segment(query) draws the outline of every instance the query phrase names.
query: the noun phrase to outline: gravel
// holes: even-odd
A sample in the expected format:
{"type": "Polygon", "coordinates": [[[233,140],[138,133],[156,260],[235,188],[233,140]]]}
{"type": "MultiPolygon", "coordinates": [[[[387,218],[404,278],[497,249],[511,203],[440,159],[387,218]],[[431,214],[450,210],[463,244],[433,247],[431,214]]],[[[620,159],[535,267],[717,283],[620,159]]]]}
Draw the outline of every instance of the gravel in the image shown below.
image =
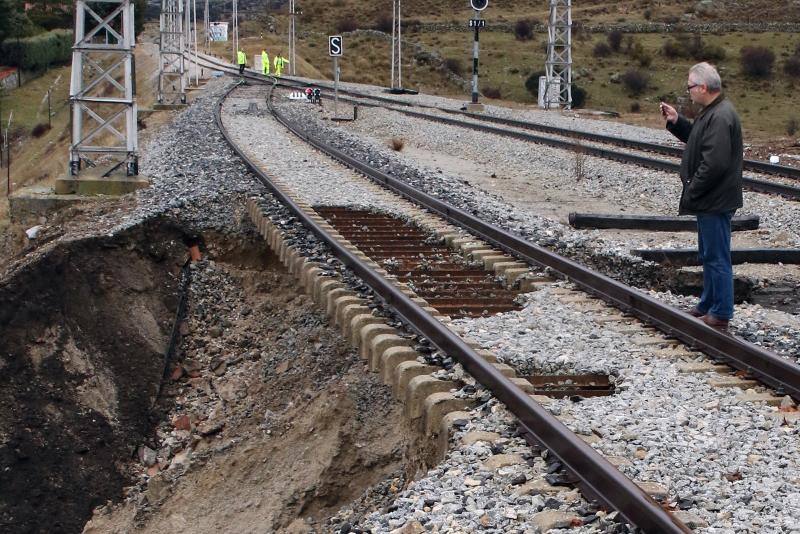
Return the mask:
{"type": "MultiPolygon", "coordinates": [[[[794,520],[800,513],[799,475],[797,449],[798,427],[775,419],[780,414],[775,407],[745,402],[737,397],[739,390],[713,388],[708,382],[715,373],[679,373],[677,357],[669,357],[636,341],[650,332],[633,324],[610,330],[594,322],[592,313],[558,299],[560,283],[528,295],[524,310],[486,318],[458,320],[453,324],[523,374],[590,372],[610,374],[618,392],[611,397],[552,401],[547,407],[578,434],[600,438],[592,445],[606,456],[626,458],[622,471],[636,480],[656,482],[668,489],[670,503],[694,516],[702,531],[715,534],[741,532],[794,532],[794,520]]],[[[547,474],[549,466],[514,435],[514,420],[455,366],[441,374],[467,382],[458,394],[473,397],[481,404],[471,415],[444,462],[400,493],[393,506],[368,516],[359,526],[381,532],[400,528],[413,518],[432,531],[453,532],[483,530],[498,532],[533,532],[535,515],[545,509],[568,510],[590,523],[571,531],[598,532],[618,528],[576,496],[550,503],[536,495],[521,499],[510,490],[513,480],[537,480],[547,474]],[[519,452],[525,461],[488,475],[479,464],[500,452],[484,443],[465,445],[459,440],[474,429],[499,433],[503,453],[519,452]],[[505,516],[510,508],[517,517],[505,516]]],[[[355,126],[371,136],[365,139],[340,127],[330,127],[311,106],[280,104],[281,110],[347,151],[445,199],[559,251],[593,246],[591,238],[596,232],[574,232],[548,219],[513,209],[502,200],[435,169],[419,168],[414,161],[388,151],[378,139],[391,129],[369,119],[355,126]]],[[[312,203],[364,206],[380,201],[358,186],[330,184],[331,180],[362,180],[288,138],[267,116],[251,117],[235,112],[225,118],[252,151],[264,154],[264,165],[312,203]],[[270,153],[288,156],[278,161],[269,161],[270,153]],[[327,179],[313,181],[320,173],[327,179]]],[[[796,317],[746,304],[732,323],[734,329],[771,349],[790,356],[797,353],[796,317]],[[777,316],[784,322],[779,330],[766,328],[777,316]]],[[[425,139],[443,144],[454,132],[434,131],[425,139]]],[[[668,293],[652,293],[659,298],[685,306],[689,300],[668,293]]],[[[512,147],[494,146],[496,160],[504,160],[512,147]]],[[[467,158],[451,144],[437,148],[467,158]]],[[[625,255],[621,245],[617,250],[600,250],[598,254],[625,255]]],[[[766,197],[757,201],[772,202],[783,210],[783,201],[766,197]]],[[[430,123],[415,123],[404,127],[426,130],[430,123]]],[[[519,157],[541,157],[518,148],[519,157]]],[[[787,213],[771,213],[774,220],[783,221],[787,213]]],[[[625,183],[617,179],[616,187],[622,192],[625,183]]],[[[658,181],[647,187],[662,188],[658,181]]]]}
{"type": "Polygon", "coordinates": [[[620,466],[624,473],[635,480],[656,482],[669,490],[671,503],[701,518],[711,526],[701,532],[793,532],[800,512],[800,494],[796,488],[800,477],[800,458],[796,445],[800,430],[797,424],[782,425],[776,407],[742,401],[736,388],[713,388],[707,381],[719,377],[716,373],[679,373],[680,356],[664,356],[657,348],[637,344],[638,336],[649,336],[646,329],[633,325],[601,326],[593,321],[593,314],[572,305],[565,305],[549,288],[529,294],[524,310],[482,319],[456,321],[458,328],[523,373],[608,373],[617,386],[616,395],[573,401],[569,399],[555,400],[547,407],[576,433],[601,437],[593,446],[605,455],[628,458],[630,465],[620,466]]]}

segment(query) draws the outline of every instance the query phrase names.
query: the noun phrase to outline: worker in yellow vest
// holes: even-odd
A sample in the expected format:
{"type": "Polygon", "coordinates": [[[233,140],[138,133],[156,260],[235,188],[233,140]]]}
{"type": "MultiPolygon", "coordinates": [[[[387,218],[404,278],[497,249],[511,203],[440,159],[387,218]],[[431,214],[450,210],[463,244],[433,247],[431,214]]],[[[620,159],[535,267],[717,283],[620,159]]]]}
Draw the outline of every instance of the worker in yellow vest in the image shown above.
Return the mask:
{"type": "Polygon", "coordinates": [[[281,76],[284,67],[289,64],[289,60],[284,57],[280,54],[275,56],[274,61],[274,65],[276,73],[276,76],[281,76]]]}
{"type": "Polygon", "coordinates": [[[239,69],[239,72],[240,76],[243,75],[245,67],[246,67],[246,55],[244,51],[240,49],[237,53],[237,61],[239,69]]]}
{"type": "Polygon", "coordinates": [[[268,55],[266,51],[262,50],[261,58],[262,60],[262,67],[263,75],[267,76],[268,75],[270,74],[270,67],[268,55]]]}

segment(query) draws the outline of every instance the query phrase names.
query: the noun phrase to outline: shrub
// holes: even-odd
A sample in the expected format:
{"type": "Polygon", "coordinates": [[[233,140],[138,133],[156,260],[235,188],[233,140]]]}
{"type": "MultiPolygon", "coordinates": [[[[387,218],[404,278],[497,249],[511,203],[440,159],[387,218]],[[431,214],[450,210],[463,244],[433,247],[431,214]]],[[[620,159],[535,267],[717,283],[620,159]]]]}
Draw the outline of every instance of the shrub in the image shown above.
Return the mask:
{"type": "Polygon", "coordinates": [[[700,59],[707,61],[714,61],[716,62],[724,60],[727,54],[724,48],[718,45],[708,45],[703,48],[702,53],[700,59]]]}
{"type": "Polygon", "coordinates": [[[641,104],[637,101],[630,103],[630,109],[631,113],[640,113],[641,111],[641,104]]]}
{"type": "Polygon", "coordinates": [[[380,14],[377,18],[374,25],[374,29],[386,33],[392,33],[392,17],[385,14],[380,14]]]}
{"type": "Polygon", "coordinates": [[[588,95],[587,91],[583,88],[573,84],[571,89],[572,101],[572,108],[574,109],[583,108],[587,99],[588,95]]]}
{"type": "Polygon", "coordinates": [[[3,42],[0,50],[5,64],[19,67],[26,70],[40,70],[56,64],[68,63],[71,59],[73,35],[72,31],[64,30],[53,30],[53,31],[22,39],[3,42]]]}
{"type": "Polygon", "coordinates": [[[649,8],[648,8],[644,10],[643,15],[646,21],[647,20],[651,20],[652,16],[652,10],[649,8]]]}
{"type": "Polygon", "coordinates": [[[620,51],[621,43],[622,45],[623,36],[622,32],[618,30],[614,30],[609,33],[607,37],[608,43],[612,50],[616,52],[620,51]]]}
{"type": "Polygon", "coordinates": [[[623,84],[630,93],[634,95],[639,95],[649,86],[649,77],[644,73],[635,69],[630,69],[623,74],[620,78],[623,84]]]}
{"type": "Polygon", "coordinates": [[[603,42],[597,42],[593,49],[593,57],[607,57],[613,53],[609,45],[603,42]]]}
{"type": "Polygon", "coordinates": [[[496,87],[484,87],[483,91],[483,95],[491,99],[498,99],[502,98],[502,93],[500,88],[496,87]]]}
{"type": "Polygon", "coordinates": [[[673,40],[667,40],[663,45],[661,51],[664,56],[671,59],[675,59],[681,57],[683,54],[682,48],[678,42],[673,40]]]}
{"type": "Polygon", "coordinates": [[[394,137],[390,139],[389,143],[388,143],[390,148],[395,151],[400,151],[404,148],[405,140],[399,137],[394,137]]]}
{"type": "Polygon", "coordinates": [[[783,70],[786,75],[795,78],[800,78],[800,55],[795,55],[790,57],[784,62],[783,66],[783,70]]]}
{"type": "Polygon", "coordinates": [[[527,20],[520,20],[515,23],[514,28],[514,32],[516,39],[524,41],[532,39],[533,35],[533,28],[531,23],[527,20]]]}
{"type": "Polygon", "coordinates": [[[403,31],[415,32],[418,31],[422,23],[419,19],[405,19],[401,21],[403,31]]]}
{"type": "Polygon", "coordinates": [[[449,70],[458,76],[462,76],[464,72],[463,64],[461,60],[457,58],[446,58],[444,61],[444,66],[449,70]]]}
{"type": "Polygon", "coordinates": [[[336,24],[336,30],[342,33],[355,31],[358,27],[358,23],[353,15],[345,15],[338,20],[336,24]]]}
{"type": "Polygon", "coordinates": [[[775,55],[769,48],[758,46],[746,46],[741,48],[740,55],[740,60],[743,73],[749,77],[763,79],[771,75],[775,59],[775,55]]]}
{"type": "Polygon", "coordinates": [[[39,123],[32,128],[31,133],[32,137],[38,138],[45,134],[45,133],[51,129],[50,125],[46,123],[39,123]]]}
{"type": "Polygon", "coordinates": [[[632,59],[636,60],[641,67],[649,67],[652,62],[652,56],[649,54],[641,43],[637,41],[632,45],[630,49],[629,54],[632,59]]]}
{"type": "Polygon", "coordinates": [[[545,71],[541,70],[532,73],[526,80],[524,85],[525,85],[526,90],[534,96],[538,98],[539,84],[539,77],[546,75],[545,71]]]}
{"type": "Polygon", "coordinates": [[[792,117],[787,121],[786,126],[786,133],[790,136],[794,136],[800,128],[800,121],[796,117],[792,117]]]}
{"type": "Polygon", "coordinates": [[[31,22],[47,30],[51,30],[61,28],[71,28],[73,24],[73,18],[71,12],[66,10],[62,10],[58,8],[47,10],[33,8],[27,14],[31,22]]]}

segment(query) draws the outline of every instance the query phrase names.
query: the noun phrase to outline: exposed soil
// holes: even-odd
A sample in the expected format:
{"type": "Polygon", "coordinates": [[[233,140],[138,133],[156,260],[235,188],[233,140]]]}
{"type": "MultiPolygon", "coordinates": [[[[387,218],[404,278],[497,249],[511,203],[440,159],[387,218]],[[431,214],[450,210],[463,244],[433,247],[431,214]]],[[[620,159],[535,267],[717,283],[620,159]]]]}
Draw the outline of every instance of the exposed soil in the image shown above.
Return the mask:
{"type": "Polygon", "coordinates": [[[0,530],[7,532],[79,532],[95,505],[118,496],[127,479],[125,464],[132,454],[131,443],[137,443],[150,427],[149,412],[163,369],[163,355],[176,304],[176,271],[186,252],[180,229],[163,223],[146,225],[122,235],[62,243],[0,282],[0,409],[0,530]]]}
{"type": "Polygon", "coordinates": [[[128,489],[124,504],[99,508],[84,532],[327,532],[334,528],[327,519],[346,504],[357,503],[354,517],[386,502],[434,458],[403,418],[401,405],[394,400],[389,390],[327,321],[260,241],[226,241],[206,235],[205,253],[216,261],[204,260],[193,265],[189,306],[179,358],[175,362],[160,405],[162,421],[144,453],[130,468],[139,474],[139,483],[128,489]]]}

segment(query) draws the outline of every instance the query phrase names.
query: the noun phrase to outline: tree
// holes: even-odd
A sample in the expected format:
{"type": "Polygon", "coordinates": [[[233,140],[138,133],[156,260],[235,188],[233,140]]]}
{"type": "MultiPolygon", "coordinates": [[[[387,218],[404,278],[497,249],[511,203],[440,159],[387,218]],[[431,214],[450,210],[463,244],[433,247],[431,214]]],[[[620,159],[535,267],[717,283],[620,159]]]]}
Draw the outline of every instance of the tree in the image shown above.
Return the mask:
{"type": "Polygon", "coordinates": [[[0,43],[9,38],[20,37],[25,37],[31,34],[32,24],[17,1],[13,0],[0,0],[0,43]]]}

